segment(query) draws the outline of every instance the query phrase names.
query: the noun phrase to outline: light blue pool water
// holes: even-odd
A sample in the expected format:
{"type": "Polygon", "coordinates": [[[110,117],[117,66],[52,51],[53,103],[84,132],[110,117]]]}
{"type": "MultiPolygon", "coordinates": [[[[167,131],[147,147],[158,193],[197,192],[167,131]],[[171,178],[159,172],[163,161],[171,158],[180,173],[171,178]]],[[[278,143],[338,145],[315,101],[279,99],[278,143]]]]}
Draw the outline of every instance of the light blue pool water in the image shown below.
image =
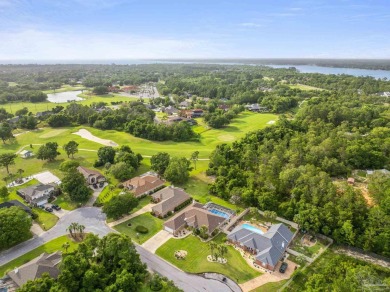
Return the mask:
{"type": "Polygon", "coordinates": [[[247,229],[253,232],[261,234],[265,234],[264,233],[262,230],[255,227],[249,224],[245,223],[241,225],[243,229],[244,228],[247,229]]]}
{"type": "Polygon", "coordinates": [[[225,218],[227,219],[231,218],[229,217],[231,216],[226,213],[215,209],[213,209],[208,210],[212,213],[225,218]]]}

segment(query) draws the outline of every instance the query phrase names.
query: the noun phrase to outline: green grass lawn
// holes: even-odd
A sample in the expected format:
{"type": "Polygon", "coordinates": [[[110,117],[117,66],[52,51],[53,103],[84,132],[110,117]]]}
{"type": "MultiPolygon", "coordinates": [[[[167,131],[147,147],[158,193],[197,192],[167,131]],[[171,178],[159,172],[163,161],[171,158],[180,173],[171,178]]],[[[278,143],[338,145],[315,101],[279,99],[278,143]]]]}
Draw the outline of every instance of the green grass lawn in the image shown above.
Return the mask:
{"type": "Polygon", "coordinates": [[[304,91],[317,90],[321,91],[326,90],[321,88],[320,88],[307,85],[301,84],[298,84],[294,85],[289,85],[290,88],[303,90],[304,91]]]}
{"type": "Polygon", "coordinates": [[[118,231],[129,236],[131,239],[139,244],[143,243],[154,235],[162,229],[163,225],[163,220],[157,218],[153,216],[149,213],[145,213],[113,227],[118,231]],[[137,231],[134,229],[139,225],[145,226],[150,231],[146,234],[140,234],[137,238],[137,231]],[[130,222],[131,226],[127,226],[130,222]]]}
{"type": "Polygon", "coordinates": [[[317,237],[316,236],[317,241],[315,245],[310,247],[302,245],[301,243],[301,239],[304,235],[302,233],[298,233],[296,237],[293,240],[290,248],[309,257],[314,257],[322,248],[323,250],[328,243],[328,242],[317,237]]]}
{"type": "Polygon", "coordinates": [[[62,209],[71,211],[72,210],[76,209],[78,206],[78,204],[74,202],[72,202],[68,196],[63,194],[59,196],[51,203],[54,204],[59,205],[62,209]]]}
{"type": "Polygon", "coordinates": [[[23,255],[0,267],[0,277],[2,277],[5,273],[30,261],[38,256],[44,252],[48,253],[52,253],[56,251],[60,250],[64,252],[62,246],[65,242],[69,242],[70,246],[68,249],[68,252],[73,251],[77,247],[77,243],[74,242],[65,235],[48,242],[41,246],[23,255]]]}
{"type": "Polygon", "coordinates": [[[40,225],[40,227],[44,230],[48,230],[55,226],[59,218],[53,214],[39,208],[33,208],[33,210],[38,216],[38,218],[34,220],[40,225]]]}
{"type": "Polygon", "coordinates": [[[251,292],[275,292],[283,286],[288,280],[281,280],[283,281],[275,282],[271,282],[263,285],[255,289],[250,291],[251,292]]]}
{"type": "MultiPolygon", "coordinates": [[[[212,263],[207,261],[207,255],[211,254],[208,244],[203,242],[198,238],[192,235],[191,235],[183,239],[177,239],[173,238],[169,240],[156,251],[156,254],[183,270],[191,273],[214,272],[223,274],[240,283],[243,283],[262,274],[250,267],[237,250],[230,246],[228,246],[228,252],[226,257],[228,261],[227,264],[212,263]],[[173,253],[178,250],[186,250],[188,254],[184,260],[177,260],[173,253]]],[[[223,242],[224,235],[220,234],[213,240],[219,243],[223,242]]]]}

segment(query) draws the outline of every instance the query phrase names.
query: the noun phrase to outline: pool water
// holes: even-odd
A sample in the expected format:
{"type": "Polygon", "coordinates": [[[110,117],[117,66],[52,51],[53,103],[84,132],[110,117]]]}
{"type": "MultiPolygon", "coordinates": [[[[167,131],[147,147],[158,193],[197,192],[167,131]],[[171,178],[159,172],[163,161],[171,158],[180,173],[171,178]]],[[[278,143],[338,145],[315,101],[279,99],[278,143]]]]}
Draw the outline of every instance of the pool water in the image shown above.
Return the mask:
{"type": "Polygon", "coordinates": [[[227,219],[231,218],[229,217],[231,216],[226,213],[215,209],[213,209],[208,210],[212,213],[221,217],[223,217],[227,219]]]}
{"type": "Polygon", "coordinates": [[[246,223],[245,223],[241,225],[242,227],[243,228],[244,228],[253,232],[261,234],[265,234],[264,233],[262,230],[251,225],[246,223]]]}

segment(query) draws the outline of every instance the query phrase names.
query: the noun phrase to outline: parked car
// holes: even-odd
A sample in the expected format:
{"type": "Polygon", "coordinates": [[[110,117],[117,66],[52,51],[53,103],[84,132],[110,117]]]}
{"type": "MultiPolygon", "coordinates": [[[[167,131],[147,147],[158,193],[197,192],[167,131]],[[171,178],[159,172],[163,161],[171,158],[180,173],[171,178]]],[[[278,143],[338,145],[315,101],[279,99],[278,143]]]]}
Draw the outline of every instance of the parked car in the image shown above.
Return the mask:
{"type": "Polygon", "coordinates": [[[287,269],[288,265],[286,262],[283,262],[280,267],[279,270],[280,273],[285,273],[287,269]]]}
{"type": "Polygon", "coordinates": [[[44,209],[48,212],[53,212],[53,209],[49,207],[47,207],[44,209]]]}
{"type": "Polygon", "coordinates": [[[45,209],[45,206],[43,205],[38,205],[39,208],[44,209],[45,209]]]}
{"type": "Polygon", "coordinates": [[[52,209],[56,210],[57,211],[61,210],[61,207],[57,205],[52,205],[52,209]]]}
{"type": "Polygon", "coordinates": [[[93,188],[97,189],[98,187],[98,185],[97,184],[93,184],[93,188]]]}

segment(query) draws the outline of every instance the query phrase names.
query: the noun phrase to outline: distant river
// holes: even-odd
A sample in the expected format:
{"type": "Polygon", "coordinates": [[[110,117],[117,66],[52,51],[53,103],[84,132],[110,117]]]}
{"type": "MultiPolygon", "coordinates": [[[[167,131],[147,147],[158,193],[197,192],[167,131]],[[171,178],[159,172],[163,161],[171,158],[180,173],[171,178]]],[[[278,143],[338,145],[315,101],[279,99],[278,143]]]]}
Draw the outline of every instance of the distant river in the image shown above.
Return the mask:
{"type": "Polygon", "coordinates": [[[380,79],[386,78],[390,80],[390,71],[382,70],[357,69],[353,68],[344,68],[324,67],[313,65],[266,65],[275,68],[283,68],[294,67],[298,70],[303,73],[310,73],[333,74],[344,74],[356,76],[369,76],[373,77],[377,79],[382,78],[380,79]]]}
{"type": "Polygon", "coordinates": [[[62,92],[50,94],[47,94],[48,97],[47,100],[53,103],[65,103],[69,101],[80,101],[84,99],[77,96],[83,92],[81,91],[65,91],[67,92],[62,92]]]}

